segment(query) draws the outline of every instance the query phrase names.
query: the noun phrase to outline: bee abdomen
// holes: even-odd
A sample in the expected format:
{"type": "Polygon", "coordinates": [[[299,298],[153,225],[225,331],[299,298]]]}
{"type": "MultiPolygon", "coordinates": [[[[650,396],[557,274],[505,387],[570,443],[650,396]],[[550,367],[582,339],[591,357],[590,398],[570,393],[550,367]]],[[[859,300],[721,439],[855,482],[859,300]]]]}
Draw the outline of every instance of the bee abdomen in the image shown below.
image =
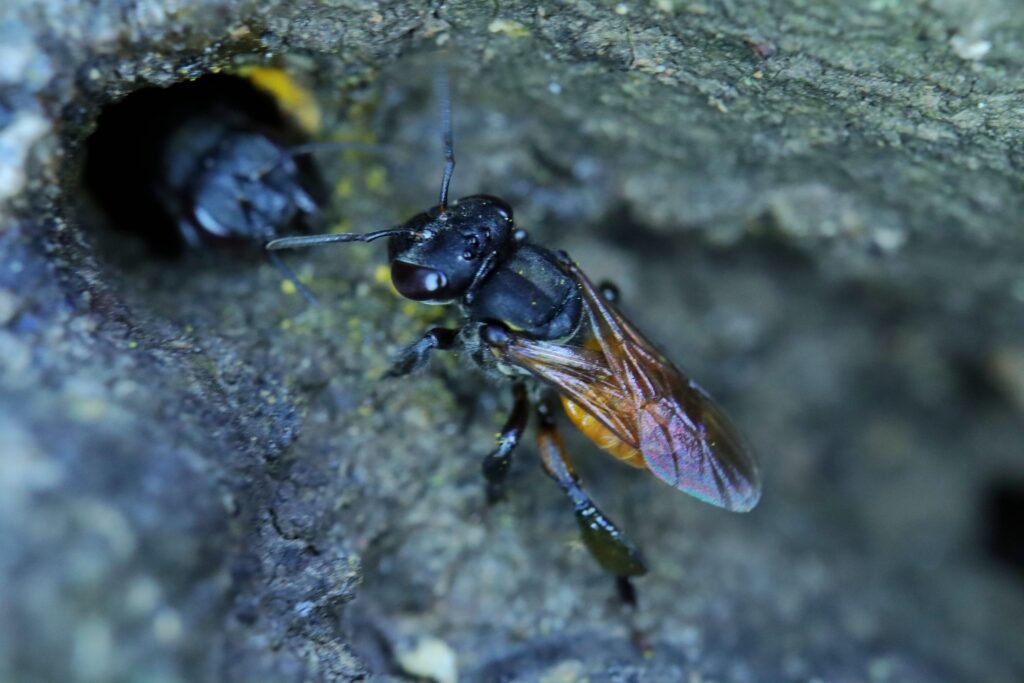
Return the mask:
{"type": "Polygon", "coordinates": [[[567,397],[562,396],[561,401],[566,412],[574,426],[598,446],[626,464],[637,468],[646,469],[645,462],[641,452],[636,448],[623,441],[598,420],[585,411],[577,404],[567,397]]]}

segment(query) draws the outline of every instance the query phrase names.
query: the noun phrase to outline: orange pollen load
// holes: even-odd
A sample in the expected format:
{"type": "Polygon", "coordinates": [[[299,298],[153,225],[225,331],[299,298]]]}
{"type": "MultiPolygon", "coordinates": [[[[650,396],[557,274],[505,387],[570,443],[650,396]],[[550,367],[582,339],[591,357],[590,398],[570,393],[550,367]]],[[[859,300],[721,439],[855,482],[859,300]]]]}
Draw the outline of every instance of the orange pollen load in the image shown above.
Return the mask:
{"type": "Polygon", "coordinates": [[[572,423],[586,436],[601,448],[628,465],[639,468],[646,468],[644,460],[639,450],[622,441],[604,425],[567,397],[562,396],[561,400],[564,408],[572,423]]]}

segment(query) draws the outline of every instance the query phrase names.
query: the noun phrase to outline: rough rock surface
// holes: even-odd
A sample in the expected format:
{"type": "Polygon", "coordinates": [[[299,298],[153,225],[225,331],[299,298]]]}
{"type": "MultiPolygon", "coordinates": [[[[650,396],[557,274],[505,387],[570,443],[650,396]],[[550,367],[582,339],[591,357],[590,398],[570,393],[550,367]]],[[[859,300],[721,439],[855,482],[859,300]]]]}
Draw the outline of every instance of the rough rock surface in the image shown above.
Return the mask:
{"type": "Polygon", "coordinates": [[[404,681],[411,661],[439,673],[454,654],[460,681],[640,681],[1015,682],[1024,678],[1024,587],[1011,566],[994,562],[986,542],[1000,518],[985,514],[993,486],[1023,486],[1024,344],[1024,11],[1016,0],[701,2],[432,3],[125,0],[12,0],[0,7],[0,587],[0,681],[404,681]],[[380,276],[379,246],[328,249],[290,257],[325,305],[310,310],[256,254],[212,252],[171,264],[155,261],[127,237],[111,234],[77,191],[82,144],[101,106],[145,84],[164,85],[247,61],[282,58],[313,79],[332,133],[380,140],[391,152],[333,160],[339,193],[332,220],[349,227],[389,225],[433,201],[440,170],[429,76],[439,48],[455,73],[456,195],[485,190],[508,198],[535,239],[568,249],[594,277],[617,280],[634,319],[722,400],[756,445],[765,475],[765,500],[750,516],[733,516],[692,501],[569,438],[587,484],[651,557],[652,573],[640,583],[642,619],[655,648],[646,658],[632,649],[609,584],[579,546],[565,502],[524,447],[514,467],[511,501],[485,511],[478,464],[500,423],[509,397],[449,359],[406,381],[377,382],[393,353],[443,312],[399,301],[380,276]]]}

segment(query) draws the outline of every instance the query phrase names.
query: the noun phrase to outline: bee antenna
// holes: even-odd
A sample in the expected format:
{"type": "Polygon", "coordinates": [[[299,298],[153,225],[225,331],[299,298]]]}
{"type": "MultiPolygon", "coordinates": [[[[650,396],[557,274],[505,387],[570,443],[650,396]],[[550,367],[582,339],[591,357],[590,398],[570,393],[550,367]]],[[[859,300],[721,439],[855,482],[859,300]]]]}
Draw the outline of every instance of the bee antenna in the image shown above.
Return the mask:
{"type": "Polygon", "coordinates": [[[313,141],[294,145],[286,149],[285,154],[292,157],[300,156],[323,150],[337,150],[341,151],[350,150],[367,152],[382,153],[387,151],[385,147],[377,144],[357,142],[323,140],[321,141],[313,141]]]}
{"type": "Polygon", "coordinates": [[[334,141],[312,141],[295,145],[282,149],[277,159],[253,172],[249,176],[255,178],[262,178],[274,171],[291,159],[307,155],[320,150],[351,150],[382,154],[388,151],[384,146],[367,143],[334,141]]]}
{"type": "Polygon", "coordinates": [[[442,214],[447,211],[447,203],[450,184],[456,162],[454,154],[452,120],[450,86],[448,72],[443,68],[439,68],[435,79],[437,95],[441,110],[441,129],[445,163],[440,192],[439,206],[442,214]]]}
{"type": "Polygon", "coordinates": [[[398,235],[414,233],[412,228],[390,228],[366,233],[326,234],[298,236],[275,239],[267,243],[265,248],[270,251],[286,249],[308,247],[341,242],[370,242],[382,238],[398,235]]]}

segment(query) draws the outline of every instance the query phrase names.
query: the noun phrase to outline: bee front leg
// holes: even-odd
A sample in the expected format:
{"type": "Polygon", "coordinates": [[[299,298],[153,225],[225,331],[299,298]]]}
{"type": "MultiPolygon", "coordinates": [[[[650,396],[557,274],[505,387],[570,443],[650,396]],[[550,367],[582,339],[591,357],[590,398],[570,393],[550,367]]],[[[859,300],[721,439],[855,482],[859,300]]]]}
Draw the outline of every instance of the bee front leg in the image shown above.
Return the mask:
{"type": "Polygon", "coordinates": [[[318,300],[306,286],[302,283],[297,275],[275,252],[266,252],[268,260],[279,272],[284,278],[290,281],[297,291],[301,294],[308,304],[314,307],[319,306],[318,300]]]}
{"type": "Polygon", "coordinates": [[[581,486],[556,427],[550,406],[542,402],[538,407],[538,449],[545,471],[556,481],[572,502],[580,528],[583,542],[601,567],[616,578],[617,590],[623,602],[632,605],[636,603],[635,592],[629,577],[645,574],[647,570],[639,550],[625,537],[614,523],[600,511],[581,486]]]}
{"type": "Polygon", "coordinates": [[[513,408],[502,430],[499,434],[497,448],[485,457],[482,463],[482,468],[486,483],[486,494],[488,503],[493,504],[505,497],[507,475],[510,467],[512,453],[520,441],[528,423],[529,413],[529,402],[525,386],[521,383],[515,383],[513,387],[513,408]]]}
{"type": "Polygon", "coordinates": [[[390,369],[385,373],[384,378],[394,378],[409,374],[421,368],[427,363],[430,351],[435,349],[442,350],[451,350],[455,346],[459,331],[459,329],[439,328],[431,328],[417,341],[402,350],[390,369]]]}

